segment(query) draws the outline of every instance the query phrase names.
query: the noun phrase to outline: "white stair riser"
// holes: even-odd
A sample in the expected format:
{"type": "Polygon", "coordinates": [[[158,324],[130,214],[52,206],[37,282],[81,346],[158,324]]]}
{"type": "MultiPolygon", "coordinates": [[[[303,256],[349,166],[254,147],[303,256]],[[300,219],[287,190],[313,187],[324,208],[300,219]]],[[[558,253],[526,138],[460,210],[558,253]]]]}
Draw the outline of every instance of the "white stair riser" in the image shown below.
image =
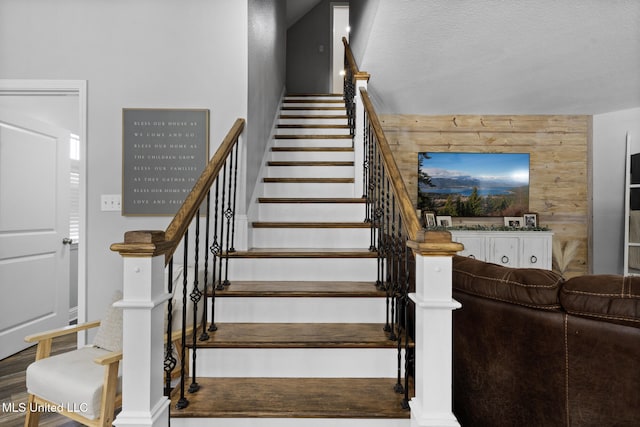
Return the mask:
{"type": "Polygon", "coordinates": [[[264,185],[264,196],[267,197],[353,197],[354,193],[354,184],[350,183],[289,183],[275,182],[277,183],[266,182],[264,185]]]}
{"type": "Polygon", "coordinates": [[[367,249],[370,245],[370,229],[364,228],[253,228],[253,247],[258,248],[360,248],[367,249]]]}
{"type": "Polygon", "coordinates": [[[237,258],[229,260],[229,280],[261,280],[268,281],[275,280],[298,281],[312,280],[321,281],[375,281],[377,277],[377,260],[373,258],[330,258],[326,259],[310,258],[237,258]]]}
{"type": "Polygon", "coordinates": [[[236,297],[217,297],[215,303],[215,322],[229,322],[252,323],[256,322],[277,323],[385,323],[386,299],[381,297],[322,297],[306,298],[284,297],[236,297]]]}
{"type": "Polygon", "coordinates": [[[290,107],[308,107],[312,108],[335,107],[340,107],[345,108],[345,103],[343,102],[335,103],[337,102],[328,102],[332,100],[328,100],[325,103],[321,100],[305,102],[287,102],[291,100],[284,100],[283,105],[281,105],[285,108],[290,107]]]}
{"type": "Polygon", "coordinates": [[[302,178],[354,178],[354,166],[269,166],[266,173],[268,177],[276,177],[285,178],[289,177],[302,178]]]}
{"type": "Polygon", "coordinates": [[[277,135],[319,135],[317,134],[326,135],[344,135],[349,136],[349,130],[341,128],[277,128],[277,135]]]}
{"type": "Polygon", "coordinates": [[[329,118],[322,118],[280,118],[277,124],[284,124],[307,125],[313,125],[317,124],[324,125],[347,125],[348,123],[347,119],[343,117],[329,118]]]}
{"type": "Polygon", "coordinates": [[[305,349],[205,349],[198,349],[197,358],[197,375],[204,377],[264,377],[287,378],[301,377],[310,378],[336,378],[340,377],[359,378],[379,378],[384,377],[393,378],[397,373],[397,348],[379,349],[319,349],[315,348],[305,349]]]}
{"type": "Polygon", "coordinates": [[[171,418],[171,426],[174,427],[411,427],[411,419],[392,419],[388,418],[378,419],[365,419],[343,418],[336,419],[326,418],[171,418]]]}
{"type": "Polygon", "coordinates": [[[292,138],[290,139],[277,139],[273,142],[275,147],[345,147],[349,148],[353,146],[352,140],[350,138],[330,139],[304,139],[292,138]]]}
{"type": "Polygon", "coordinates": [[[328,221],[355,222],[364,221],[366,207],[364,203],[261,203],[259,206],[259,217],[261,221],[328,221]]]}
{"type": "Polygon", "coordinates": [[[346,109],[341,109],[336,110],[332,109],[330,110],[322,109],[315,109],[311,108],[309,109],[300,109],[282,110],[280,114],[287,115],[346,115],[346,109]]]}
{"type": "Polygon", "coordinates": [[[353,151],[322,151],[316,152],[294,151],[272,151],[271,156],[271,160],[276,161],[354,161],[354,155],[353,151]]]}

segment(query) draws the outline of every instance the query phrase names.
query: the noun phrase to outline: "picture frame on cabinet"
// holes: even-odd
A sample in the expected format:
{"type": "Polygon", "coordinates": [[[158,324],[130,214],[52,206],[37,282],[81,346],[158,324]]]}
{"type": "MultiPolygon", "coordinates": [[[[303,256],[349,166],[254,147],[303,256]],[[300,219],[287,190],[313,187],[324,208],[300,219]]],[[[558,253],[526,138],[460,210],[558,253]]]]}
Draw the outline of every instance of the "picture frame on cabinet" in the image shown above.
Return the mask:
{"type": "Polygon", "coordinates": [[[426,211],[422,211],[422,219],[424,227],[428,228],[437,226],[435,212],[426,211]]]}
{"type": "Polygon", "coordinates": [[[523,223],[523,217],[504,217],[504,224],[506,227],[521,228],[523,223]]]}
{"type": "Polygon", "coordinates": [[[438,226],[449,227],[452,225],[452,217],[450,216],[437,216],[436,218],[437,224],[438,226]]]}
{"type": "Polygon", "coordinates": [[[525,213],[523,216],[523,226],[527,228],[533,228],[537,227],[537,214],[533,213],[525,213]]]}

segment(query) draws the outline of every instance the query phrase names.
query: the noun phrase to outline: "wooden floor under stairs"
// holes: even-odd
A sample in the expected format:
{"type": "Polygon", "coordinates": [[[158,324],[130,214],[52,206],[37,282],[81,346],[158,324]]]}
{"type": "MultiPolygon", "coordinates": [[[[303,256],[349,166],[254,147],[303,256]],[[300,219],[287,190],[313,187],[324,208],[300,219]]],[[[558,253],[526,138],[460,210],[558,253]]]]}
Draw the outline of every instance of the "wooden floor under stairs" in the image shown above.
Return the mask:
{"type": "Polygon", "coordinates": [[[172,398],[171,415],[174,418],[288,418],[295,414],[295,418],[344,418],[387,419],[410,418],[410,412],[402,408],[403,394],[394,393],[395,380],[386,378],[203,378],[198,380],[201,389],[196,393],[186,395],[190,405],[181,410],[175,409],[179,396],[176,392],[172,398]]]}

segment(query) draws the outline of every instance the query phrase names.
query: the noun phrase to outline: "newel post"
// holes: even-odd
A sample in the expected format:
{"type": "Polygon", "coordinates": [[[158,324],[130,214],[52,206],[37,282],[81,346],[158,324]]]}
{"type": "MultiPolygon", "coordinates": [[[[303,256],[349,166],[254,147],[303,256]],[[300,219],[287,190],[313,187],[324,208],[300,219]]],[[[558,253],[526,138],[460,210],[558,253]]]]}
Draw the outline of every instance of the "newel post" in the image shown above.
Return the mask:
{"type": "Polygon", "coordinates": [[[452,311],[462,306],[452,298],[452,256],[464,248],[461,244],[451,241],[451,233],[446,232],[426,232],[422,242],[408,241],[407,245],[411,248],[415,256],[416,272],[415,270],[416,291],[409,296],[415,304],[415,397],[410,400],[412,427],[433,426],[460,426],[452,410],[452,311]]]}
{"type": "Polygon", "coordinates": [[[355,177],[354,184],[355,197],[359,197],[366,194],[364,187],[364,172],[365,152],[364,143],[365,121],[365,110],[360,93],[360,88],[367,89],[368,82],[370,75],[365,72],[357,72],[352,76],[355,83],[354,99],[355,109],[355,133],[353,137],[354,153],[354,169],[355,177]]]}
{"type": "Polygon", "coordinates": [[[125,233],[125,242],[111,245],[111,249],[120,253],[123,258],[123,299],[114,305],[123,309],[123,349],[122,370],[122,390],[123,394],[122,409],[113,423],[118,427],[151,426],[165,427],[169,425],[169,399],[163,395],[164,338],[163,333],[165,301],[169,298],[164,285],[164,275],[166,244],[164,231],[133,231],[125,233]]]}

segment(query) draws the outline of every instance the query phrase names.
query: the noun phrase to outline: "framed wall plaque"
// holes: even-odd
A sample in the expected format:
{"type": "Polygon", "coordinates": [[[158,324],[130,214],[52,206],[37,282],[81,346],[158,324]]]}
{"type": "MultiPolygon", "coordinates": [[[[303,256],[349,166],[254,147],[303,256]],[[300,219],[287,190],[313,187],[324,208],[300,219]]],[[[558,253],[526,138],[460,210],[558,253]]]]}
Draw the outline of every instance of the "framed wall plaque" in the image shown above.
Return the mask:
{"type": "Polygon", "coordinates": [[[209,157],[209,110],[197,109],[148,109],[126,108],[123,112],[123,168],[122,215],[174,215],[178,210],[205,167],[209,157]]]}

